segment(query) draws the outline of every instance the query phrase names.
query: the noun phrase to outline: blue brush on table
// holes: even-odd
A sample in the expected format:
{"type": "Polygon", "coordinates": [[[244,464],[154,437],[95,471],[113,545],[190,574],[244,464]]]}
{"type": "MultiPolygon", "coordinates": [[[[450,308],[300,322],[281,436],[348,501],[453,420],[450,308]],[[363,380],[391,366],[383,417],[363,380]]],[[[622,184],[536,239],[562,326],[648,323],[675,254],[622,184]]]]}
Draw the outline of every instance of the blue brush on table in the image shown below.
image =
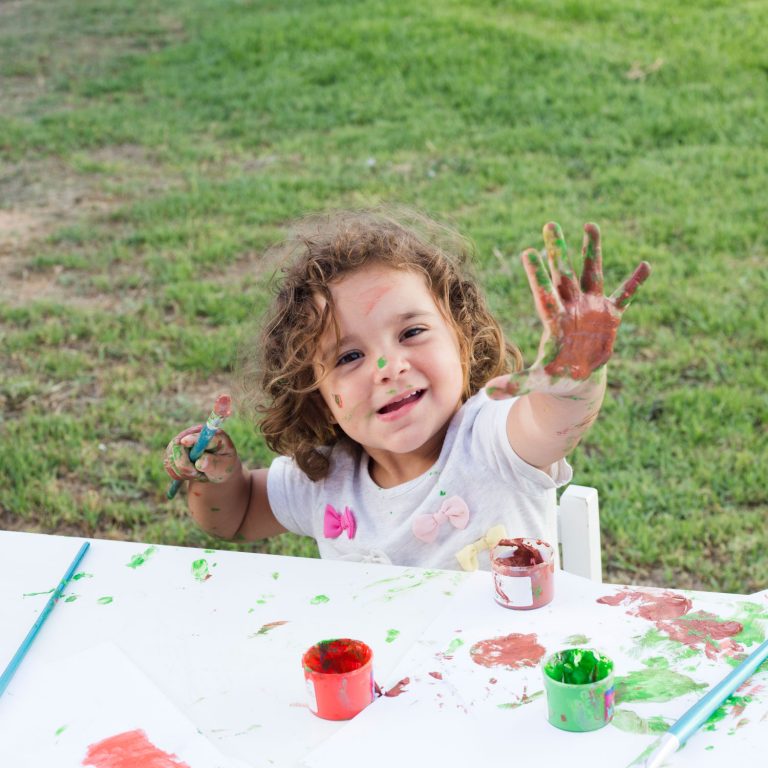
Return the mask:
{"type": "MultiPolygon", "coordinates": [[[[207,421],[190,451],[190,460],[194,463],[204,451],[221,426],[224,420],[230,416],[232,408],[230,395],[226,394],[222,394],[217,397],[213,409],[210,414],[207,421]]],[[[174,480],[171,484],[167,492],[167,499],[173,499],[184,480],[174,480]]]]}
{"type": "Polygon", "coordinates": [[[686,711],[659,739],[652,747],[631,764],[630,768],[637,766],[644,768],[658,768],[704,724],[716,709],[748,679],[755,673],[762,663],[768,659],[768,639],[753,652],[721,681],[715,685],[695,704],[686,711]]]}
{"type": "Polygon", "coordinates": [[[37,619],[34,623],[18,649],[0,677],[0,696],[4,692],[25,656],[43,624],[59,599],[63,591],[69,582],[91,543],[86,541],[82,545],[37,619]]]}

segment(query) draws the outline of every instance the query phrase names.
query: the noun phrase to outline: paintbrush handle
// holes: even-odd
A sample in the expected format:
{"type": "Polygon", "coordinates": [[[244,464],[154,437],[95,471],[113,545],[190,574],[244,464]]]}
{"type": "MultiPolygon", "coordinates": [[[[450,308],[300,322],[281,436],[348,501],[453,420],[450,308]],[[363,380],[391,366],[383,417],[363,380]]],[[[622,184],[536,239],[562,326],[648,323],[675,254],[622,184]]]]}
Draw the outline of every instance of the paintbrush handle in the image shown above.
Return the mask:
{"type": "Polygon", "coordinates": [[[74,573],[91,543],[84,542],[43,609],[0,677],[0,696],[4,692],[46,619],[51,612],[74,573]]]}

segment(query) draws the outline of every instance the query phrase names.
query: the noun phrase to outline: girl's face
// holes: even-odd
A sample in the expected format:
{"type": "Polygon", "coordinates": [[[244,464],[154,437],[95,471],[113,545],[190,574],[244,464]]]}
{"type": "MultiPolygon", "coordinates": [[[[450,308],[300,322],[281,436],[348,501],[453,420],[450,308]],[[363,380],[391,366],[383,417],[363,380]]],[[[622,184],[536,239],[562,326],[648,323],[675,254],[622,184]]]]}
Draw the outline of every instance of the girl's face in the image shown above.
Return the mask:
{"type": "Polygon", "coordinates": [[[333,328],[328,328],[320,339],[316,369],[319,377],[325,369],[330,372],[320,383],[319,390],[334,419],[349,437],[362,445],[373,460],[373,476],[377,479],[376,466],[392,469],[399,482],[404,482],[403,473],[416,477],[431,466],[438,457],[448,423],[461,404],[463,385],[462,363],[456,333],[440,312],[422,274],[372,265],[345,277],[330,286],[341,336],[338,354],[333,328]]]}

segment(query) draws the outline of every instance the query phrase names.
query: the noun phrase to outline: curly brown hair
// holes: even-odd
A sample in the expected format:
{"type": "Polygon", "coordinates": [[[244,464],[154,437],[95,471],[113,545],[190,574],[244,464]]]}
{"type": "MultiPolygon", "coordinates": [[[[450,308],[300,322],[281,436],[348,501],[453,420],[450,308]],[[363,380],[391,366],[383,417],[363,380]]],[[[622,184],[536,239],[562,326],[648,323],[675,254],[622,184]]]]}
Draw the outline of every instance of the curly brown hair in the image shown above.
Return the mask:
{"type": "Polygon", "coordinates": [[[468,266],[474,252],[471,243],[453,230],[411,210],[377,209],[334,213],[302,219],[291,236],[269,252],[283,262],[276,295],[263,320],[257,350],[252,346],[242,348],[240,374],[244,405],[260,414],[261,430],[270,449],[282,455],[291,456],[312,481],[327,475],[329,448],[341,442],[354,445],[334,421],[317,388],[317,344],[327,327],[333,327],[339,341],[339,330],[334,317],[330,285],[363,266],[376,265],[422,273],[437,305],[457,333],[464,372],[463,401],[480,389],[492,377],[522,368],[522,356],[516,347],[506,342],[500,325],[492,315],[468,266]]]}

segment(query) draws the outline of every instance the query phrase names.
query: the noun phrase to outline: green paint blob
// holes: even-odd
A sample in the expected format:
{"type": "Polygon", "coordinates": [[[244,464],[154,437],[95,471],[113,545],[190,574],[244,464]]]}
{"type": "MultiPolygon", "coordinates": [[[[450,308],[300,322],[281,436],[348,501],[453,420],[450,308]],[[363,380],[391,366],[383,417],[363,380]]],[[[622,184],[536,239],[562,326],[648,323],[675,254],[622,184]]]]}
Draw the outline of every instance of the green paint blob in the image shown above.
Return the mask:
{"type": "Polygon", "coordinates": [[[67,729],[68,725],[64,725],[55,730],[55,736],[58,736],[62,733],[67,729]]]}
{"type": "Polygon", "coordinates": [[[209,573],[207,560],[203,559],[199,559],[194,561],[193,562],[191,568],[192,574],[195,579],[202,582],[210,578],[211,574],[209,573]]]}
{"type": "Polygon", "coordinates": [[[150,546],[142,553],[137,554],[133,556],[130,562],[126,564],[127,567],[135,569],[145,564],[150,557],[156,552],[156,546],[150,546]]]}
{"type": "Polygon", "coordinates": [[[92,578],[93,576],[92,574],[83,572],[79,572],[72,577],[72,580],[77,581],[84,578],[92,578]]]}
{"type": "Polygon", "coordinates": [[[315,605],[327,603],[331,600],[326,595],[320,594],[311,599],[309,603],[315,605]]]}
{"type": "Polygon", "coordinates": [[[278,579],[280,575],[279,572],[273,572],[271,575],[274,581],[278,579]]]}
{"type": "Polygon", "coordinates": [[[451,642],[448,647],[444,653],[445,656],[451,655],[462,646],[464,645],[463,639],[459,638],[454,638],[451,642]]]}
{"type": "Polygon", "coordinates": [[[64,602],[68,603],[73,602],[77,599],[78,595],[70,595],[65,598],[64,602]]]}
{"type": "Polygon", "coordinates": [[[23,597],[33,596],[46,595],[50,594],[54,592],[54,588],[49,589],[49,590],[41,592],[37,592],[23,593],[23,597]]]}
{"type": "Polygon", "coordinates": [[[386,359],[384,357],[380,357],[377,361],[377,366],[380,371],[387,363],[386,359]]]}
{"type": "Polygon", "coordinates": [[[391,643],[395,641],[400,634],[399,630],[393,629],[389,629],[387,632],[386,642],[391,643]]]}
{"type": "Polygon", "coordinates": [[[563,644],[572,646],[585,645],[589,644],[590,640],[586,635],[580,634],[574,634],[565,639],[563,644]]]}
{"type": "Polygon", "coordinates": [[[103,596],[99,598],[98,597],[97,602],[98,604],[103,605],[109,604],[113,602],[113,597],[109,596],[103,596]]]}
{"type": "Polygon", "coordinates": [[[634,712],[630,710],[620,709],[615,709],[613,717],[612,724],[621,730],[629,733],[645,735],[650,734],[658,734],[666,732],[673,723],[673,720],[667,720],[660,716],[655,716],[645,719],[634,712]]]}
{"type": "Polygon", "coordinates": [[[671,670],[651,668],[632,672],[625,676],[616,678],[615,689],[615,703],[635,701],[640,702],[665,702],[681,696],[707,688],[706,683],[698,683],[691,678],[671,670]]]}
{"type": "Polygon", "coordinates": [[[571,685],[582,685],[597,682],[607,677],[613,670],[613,663],[608,657],[588,649],[572,648],[554,654],[544,666],[544,670],[547,676],[556,681],[571,685]]]}

